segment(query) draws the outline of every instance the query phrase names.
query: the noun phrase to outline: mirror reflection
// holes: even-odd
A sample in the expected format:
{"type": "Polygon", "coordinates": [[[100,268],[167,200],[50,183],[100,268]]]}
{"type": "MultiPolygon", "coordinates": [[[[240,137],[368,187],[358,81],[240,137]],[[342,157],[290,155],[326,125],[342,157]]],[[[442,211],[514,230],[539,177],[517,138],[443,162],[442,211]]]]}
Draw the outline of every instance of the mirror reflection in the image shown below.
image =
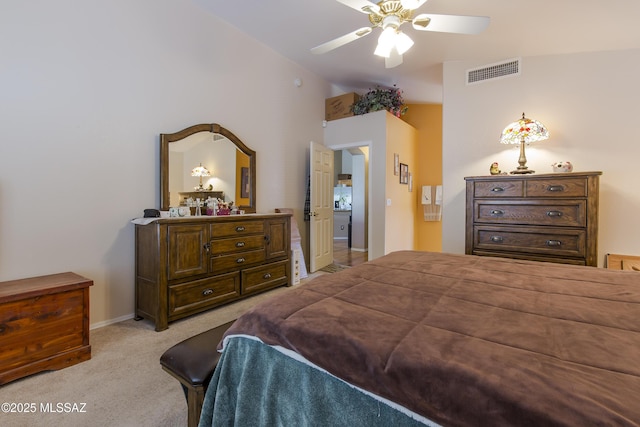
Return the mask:
{"type": "Polygon", "coordinates": [[[187,198],[206,200],[209,197],[221,199],[226,202],[232,202],[240,206],[249,204],[248,193],[248,179],[249,157],[243,153],[230,141],[222,135],[208,132],[200,132],[171,144],[169,148],[169,198],[170,206],[184,205],[187,198]]]}
{"type": "Polygon", "coordinates": [[[185,206],[188,199],[205,201],[209,198],[215,198],[234,205],[247,212],[255,212],[255,152],[247,147],[230,132],[216,124],[211,125],[196,125],[174,134],[161,134],[161,210],[166,210],[170,207],[185,206]]]}

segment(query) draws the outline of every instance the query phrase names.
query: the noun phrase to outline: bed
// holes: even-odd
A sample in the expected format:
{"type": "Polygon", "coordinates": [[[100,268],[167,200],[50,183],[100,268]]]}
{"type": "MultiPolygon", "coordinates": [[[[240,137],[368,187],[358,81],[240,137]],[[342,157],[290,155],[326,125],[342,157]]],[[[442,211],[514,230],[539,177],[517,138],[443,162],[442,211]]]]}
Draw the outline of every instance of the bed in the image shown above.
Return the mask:
{"type": "Polygon", "coordinates": [[[232,325],[221,344],[222,354],[205,398],[200,426],[251,425],[342,425],[543,426],[640,425],[640,273],[477,256],[409,251],[399,251],[335,274],[323,275],[294,290],[253,307],[232,325]]]}

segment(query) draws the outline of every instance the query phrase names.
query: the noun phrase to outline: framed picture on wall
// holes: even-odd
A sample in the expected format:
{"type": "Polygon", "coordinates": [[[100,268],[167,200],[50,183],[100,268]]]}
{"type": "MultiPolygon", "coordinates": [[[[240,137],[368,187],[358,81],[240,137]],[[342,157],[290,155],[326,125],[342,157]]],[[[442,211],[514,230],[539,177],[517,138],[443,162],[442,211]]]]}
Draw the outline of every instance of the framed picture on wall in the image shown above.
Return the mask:
{"type": "Polygon", "coordinates": [[[408,184],[409,179],[409,175],[408,166],[407,164],[400,163],[400,184],[408,184]]]}
{"type": "Polygon", "coordinates": [[[242,167],[241,170],[241,198],[248,198],[249,196],[249,168],[247,167],[242,167]]]}
{"type": "Polygon", "coordinates": [[[394,153],[394,175],[398,176],[399,174],[399,155],[398,153],[394,153]]]}

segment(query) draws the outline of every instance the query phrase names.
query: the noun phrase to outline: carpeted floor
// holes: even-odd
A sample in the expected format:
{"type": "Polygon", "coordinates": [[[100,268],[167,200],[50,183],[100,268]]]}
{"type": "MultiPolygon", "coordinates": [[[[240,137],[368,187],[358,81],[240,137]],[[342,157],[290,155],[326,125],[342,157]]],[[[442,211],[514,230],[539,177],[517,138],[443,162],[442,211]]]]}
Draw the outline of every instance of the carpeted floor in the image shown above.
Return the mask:
{"type": "MultiPolygon", "coordinates": [[[[158,359],[167,348],[189,337],[234,319],[259,302],[296,288],[298,285],[290,288],[283,287],[170,324],[169,329],[161,332],[155,332],[151,322],[129,320],[97,329],[91,331],[92,359],[62,370],[42,373],[18,380],[0,387],[0,403],[15,403],[14,409],[30,410],[30,413],[5,412],[6,405],[0,415],[0,425],[7,427],[95,426],[108,427],[143,427],[186,426],[187,412],[186,402],[179,382],[161,369],[158,359]],[[61,412],[54,412],[46,408],[52,408],[61,412]]],[[[302,281],[302,286],[314,277],[322,273],[314,273],[302,281]]]]}

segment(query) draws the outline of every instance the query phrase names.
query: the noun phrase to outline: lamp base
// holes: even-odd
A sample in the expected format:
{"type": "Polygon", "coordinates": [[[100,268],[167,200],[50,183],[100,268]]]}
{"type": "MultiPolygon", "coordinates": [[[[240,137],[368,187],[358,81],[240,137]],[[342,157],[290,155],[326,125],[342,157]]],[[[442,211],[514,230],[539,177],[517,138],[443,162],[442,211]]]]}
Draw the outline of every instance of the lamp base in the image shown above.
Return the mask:
{"type": "Polygon", "coordinates": [[[535,171],[526,169],[519,169],[517,170],[511,171],[510,174],[530,174],[535,173],[535,171]]]}

